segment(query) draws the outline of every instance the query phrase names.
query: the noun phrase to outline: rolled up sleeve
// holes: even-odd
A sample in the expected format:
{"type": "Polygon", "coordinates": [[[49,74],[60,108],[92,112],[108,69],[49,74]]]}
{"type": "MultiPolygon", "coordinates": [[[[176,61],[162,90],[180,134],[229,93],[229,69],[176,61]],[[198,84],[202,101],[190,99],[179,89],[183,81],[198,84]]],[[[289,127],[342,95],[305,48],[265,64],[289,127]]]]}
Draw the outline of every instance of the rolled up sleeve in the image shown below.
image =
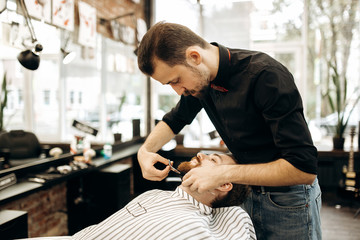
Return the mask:
{"type": "Polygon", "coordinates": [[[312,139],[305,119],[303,113],[303,109],[301,97],[295,85],[295,81],[289,81],[288,77],[292,78],[291,74],[283,69],[271,70],[267,69],[260,74],[257,84],[255,94],[255,101],[271,131],[274,143],[279,152],[280,156],[297,168],[305,172],[317,174],[317,150],[313,145],[312,139]]]}

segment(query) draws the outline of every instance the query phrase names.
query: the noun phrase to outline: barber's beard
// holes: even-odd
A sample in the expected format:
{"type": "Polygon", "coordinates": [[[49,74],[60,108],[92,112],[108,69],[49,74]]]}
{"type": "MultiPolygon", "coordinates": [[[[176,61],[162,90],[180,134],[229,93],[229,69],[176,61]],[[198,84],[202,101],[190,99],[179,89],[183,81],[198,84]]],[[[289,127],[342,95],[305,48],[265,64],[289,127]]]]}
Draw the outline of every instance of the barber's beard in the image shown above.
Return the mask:
{"type": "Polygon", "coordinates": [[[206,96],[209,91],[210,87],[208,86],[201,86],[203,87],[199,90],[189,90],[191,91],[186,90],[184,94],[185,96],[188,95],[192,95],[192,96],[197,98],[200,99],[205,99],[206,96]]]}
{"type": "Polygon", "coordinates": [[[184,94],[185,96],[192,95],[192,96],[203,100],[209,91],[210,87],[210,81],[209,74],[208,74],[204,71],[200,71],[200,70],[189,65],[188,66],[189,70],[193,72],[195,80],[196,78],[198,82],[198,85],[194,88],[196,89],[189,90],[185,90],[184,94]]]}

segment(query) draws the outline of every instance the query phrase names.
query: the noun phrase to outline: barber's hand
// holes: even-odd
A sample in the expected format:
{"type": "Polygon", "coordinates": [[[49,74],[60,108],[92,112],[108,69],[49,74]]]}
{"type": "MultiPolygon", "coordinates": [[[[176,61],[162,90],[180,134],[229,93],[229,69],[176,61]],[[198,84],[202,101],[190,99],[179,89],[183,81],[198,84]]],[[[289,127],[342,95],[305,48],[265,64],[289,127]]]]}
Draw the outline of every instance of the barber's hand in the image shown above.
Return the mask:
{"type": "Polygon", "coordinates": [[[205,167],[198,167],[191,169],[188,173],[184,175],[183,179],[182,184],[185,187],[189,187],[191,191],[196,191],[201,194],[202,193],[213,190],[225,183],[224,179],[221,177],[223,176],[221,172],[222,172],[223,168],[220,166],[211,166],[207,167],[203,166],[205,167]]]}
{"type": "Polygon", "coordinates": [[[146,150],[140,148],[138,152],[138,161],[141,168],[143,177],[146,179],[153,181],[160,181],[164,179],[164,178],[168,176],[170,170],[170,166],[168,166],[169,162],[168,159],[162,157],[158,154],[146,151],[146,150]],[[166,165],[167,165],[163,170],[159,170],[153,166],[158,162],[160,162],[166,165]]]}

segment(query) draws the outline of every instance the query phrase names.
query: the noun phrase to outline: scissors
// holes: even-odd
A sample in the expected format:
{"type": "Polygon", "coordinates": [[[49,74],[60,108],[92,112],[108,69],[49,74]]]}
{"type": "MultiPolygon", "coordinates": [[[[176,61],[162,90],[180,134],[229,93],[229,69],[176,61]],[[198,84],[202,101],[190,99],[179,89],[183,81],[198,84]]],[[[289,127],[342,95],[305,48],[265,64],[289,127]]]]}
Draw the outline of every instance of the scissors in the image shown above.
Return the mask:
{"type": "Polygon", "coordinates": [[[180,171],[179,171],[175,168],[172,166],[171,161],[172,160],[168,159],[170,168],[171,168],[171,170],[178,174],[182,175],[180,171]]]}

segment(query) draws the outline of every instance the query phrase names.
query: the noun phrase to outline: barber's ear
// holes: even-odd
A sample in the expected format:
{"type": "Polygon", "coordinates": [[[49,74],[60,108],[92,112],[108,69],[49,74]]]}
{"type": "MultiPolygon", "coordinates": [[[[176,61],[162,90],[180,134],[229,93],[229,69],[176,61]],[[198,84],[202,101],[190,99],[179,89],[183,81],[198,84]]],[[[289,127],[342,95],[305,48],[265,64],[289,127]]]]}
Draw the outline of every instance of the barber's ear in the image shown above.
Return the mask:
{"type": "Polygon", "coordinates": [[[233,184],[231,183],[226,183],[217,188],[217,190],[225,192],[231,191],[233,187],[233,184]]]}
{"type": "Polygon", "coordinates": [[[190,65],[199,65],[201,62],[202,61],[201,56],[199,52],[196,48],[190,47],[186,50],[186,58],[187,60],[190,65]]]}

